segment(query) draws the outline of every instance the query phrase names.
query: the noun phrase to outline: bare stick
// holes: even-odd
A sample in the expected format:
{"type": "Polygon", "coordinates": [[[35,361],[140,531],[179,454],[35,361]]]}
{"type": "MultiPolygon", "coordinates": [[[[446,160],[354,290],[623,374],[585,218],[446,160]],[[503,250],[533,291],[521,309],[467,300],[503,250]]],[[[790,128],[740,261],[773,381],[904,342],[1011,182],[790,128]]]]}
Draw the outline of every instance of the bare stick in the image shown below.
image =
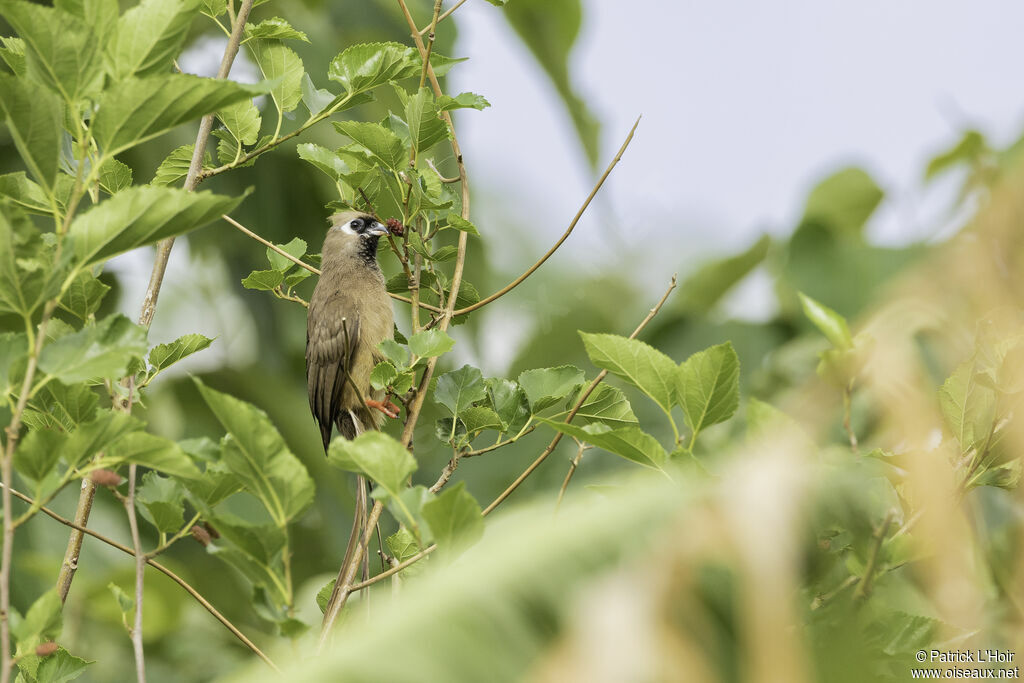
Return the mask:
{"type": "Polygon", "coordinates": [[[136,667],[136,674],[138,683],[145,683],[145,673],[144,652],[142,635],[144,580],[146,557],[142,550],[135,507],[137,465],[133,463],[129,466],[128,483],[129,487],[127,496],[124,500],[124,505],[128,516],[131,533],[136,566],[135,577],[135,607],[134,624],[130,634],[133,645],[136,667]]]}
{"type": "Polygon", "coordinates": [[[520,284],[541,266],[563,243],[570,235],[611,172],[621,159],[623,154],[631,141],[640,121],[639,116],[613,159],[597,182],[566,230],[558,241],[536,262],[521,275],[500,290],[473,304],[455,311],[453,315],[461,315],[482,307],[503,296],[520,284]]]}
{"type": "MultiPolygon", "coordinates": [[[[563,432],[558,432],[538,458],[504,491],[483,511],[484,516],[488,514],[504,501],[555,449],[563,436],[563,432]]],[[[655,306],[628,338],[635,339],[639,334],[660,310],[670,294],[676,286],[677,276],[673,274],[669,287],[655,306]]],[[[577,400],[573,408],[565,419],[566,423],[570,423],[589,396],[608,373],[604,369],[588,386],[577,400]]]]}
{"type": "MultiPolygon", "coordinates": [[[[179,576],[165,566],[150,558],[146,558],[146,563],[167,576],[185,590],[248,648],[277,672],[281,673],[278,667],[249,639],[198,592],[179,576]]],[[[64,525],[90,536],[128,555],[135,556],[135,552],[130,548],[87,527],[66,518],[44,506],[39,508],[41,512],[64,525]]],[[[3,486],[4,490],[30,505],[34,504],[34,500],[30,497],[17,491],[3,486]]]]}
{"type": "Polygon", "coordinates": [[[436,21],[431,21],[433,22],[418,32],[421,36],[425,34],[429,31],[432,32],[438,23],[449,17],[449,16],[466,2],[466,0],[460,0],[456,4],[436,18],[436,21]]]}
{"type": "MultiPolygon", "coordinates": [[[[223,219],[243,233],[262,244],[301,267],[319,276],[321,272],[320,270],[291,255],[278,246],[254,232],[227,215],[221,215],[223,219]]],[[[444,311],[441,308],[425,303],[418,303],[419,307],[427,309],[439,313],[444,311]]],[[[412,300],[397,294],[389,293],[391,298],[407,303],[412,304],[412,300]]]]}
{"type": "Polygon", "coordinates": [[[882,522],[876,530],[873,537],[871,549],[863,575],[854,592],[853,596],[855,600],[863,600],[870,595],[873,576],[876,570],[879,553],[894,515],[893,511],[890,510],[882,522]]]}
{"type": "MultiPolygon", "coordinates": [[[[139,324],[147,328],[151,325],[174,239],[160,241],[139,317],[139,324]]],[[[254,0],[243,0],[233,24],[231,33],[217,75],[218,79],[226,79],[238,51],[243,31],[254,0]]],[[[83,538],[81,531],[77,529],[71,533],[59,576],[57,586],[62,601],[66,600],[78,564],[83,538]]],[[[213,123],[213,114],[209,114],[201,120],[194,151],[184,186],[187,191],[194,190],[198,182],[203,158],[213,123]]],[[[84,478],[74,521],[83,527],[88,523],[96,488],[89,479],[84,478]]]]}
{"type": "Polygon", "coordinates": [[[556,512],[560,506],[569,483],[577,468],[587,447],[585,444],[577,439],[578,450],[574,458],[571,462],[570,467],[559,491],[556,503],[556,512]]]}

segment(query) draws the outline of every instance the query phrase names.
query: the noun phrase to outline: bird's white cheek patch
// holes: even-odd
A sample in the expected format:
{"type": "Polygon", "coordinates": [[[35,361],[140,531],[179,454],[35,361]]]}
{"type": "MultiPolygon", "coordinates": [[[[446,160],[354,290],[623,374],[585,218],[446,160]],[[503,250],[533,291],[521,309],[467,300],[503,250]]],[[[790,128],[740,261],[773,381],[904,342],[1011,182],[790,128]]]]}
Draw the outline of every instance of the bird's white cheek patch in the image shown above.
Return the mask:
{"type": "Polygon", "coordinates": [[[338,230],[346,234],[353,235],[357,234],[352,228],[350,222],[346,222],[342,224],[337,226],[336,225],[334,229],[338,230]]]}

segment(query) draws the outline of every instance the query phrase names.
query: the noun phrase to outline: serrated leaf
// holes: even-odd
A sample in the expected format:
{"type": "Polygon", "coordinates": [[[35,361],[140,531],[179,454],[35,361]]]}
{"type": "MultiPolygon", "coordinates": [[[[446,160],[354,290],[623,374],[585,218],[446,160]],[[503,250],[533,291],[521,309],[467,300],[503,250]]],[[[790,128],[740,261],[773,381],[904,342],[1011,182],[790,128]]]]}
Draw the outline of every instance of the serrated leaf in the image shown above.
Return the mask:
{"type": "Polygon", "coordinates": [[[739,396],[739,359],[730,341],[693,354],[678,368],[678,395],[686,420],[694,436],[706,427],[726,420],[734,414],[738,406],[739,396]]]}
{"type": "Polygon", "coordinates": [[[130,362],[145,355],[147,349],[145,329],[136,325],[123,315],[114,315],[45,346],[39,358],[39,369],[67,384],[97,379],[118,379],[124,375],[130,362]]]}
{"type": "Polygon", "coordinates": [[[204,78],[175,73],[143,78],[129,78],[110,86],[100,95],[92,129],[95,139],[106,156],[114,156],[124,150],[160,135],[181,124],[220,110],[230,105],[268,92],[268,84],[246,85],[226,80],[204,78]]]}
{"type": "Polygon", "coordinates": [[[0,47],[0,56],[16,76],[20,77],[24,77],[27,71],[25,52],[25,44],[22,39],[15,37],[0,37],[0,43],[2,43],[2,47],[0,47]]]}
{"type": "Polygon", "coordinates": [[[302,98],[302,78],[305,73],[302,61],[294,51],[277,41],[263,40],[253,40],[246,43],[254,60],[266,79],[273,82],[270,94],[279,110],[285,112],[294,110],[302,98]]]}
{"type": "Polygon", "coordinates": [[[385,389],[397,376],[397,372],[394,366],[388,361],[382,361],[375,366],[370,375],[370,383],[373,388],[377,390],[385,389]]]}
{"type": "Polygon", "coordinates": [[[95,662],[70,654],[64,647],[59,647],[57,651],[41,660],[35,674],[36,680],[42,683],[63,683],[76,679],[83,673],[85,668],[95,662]]]}
{"type": "Polygon", "coordinates": [[[815,325],[836,349],[847,350],[853,348],[853,341],[845,318],[830,308],[799,291],[799,296],[803,310],[808,319],[815,325]]]}
{"type": "Polygon", "coordinates": [[[403,369],[408,366],[410,359],[409,351],[408,349],[392,339],[384,339],[378,344],[378,348],[384,356],[394,364],[397,369],[403,369]]]}
{"type": "Polygon", "coordinates": [[[217,117],[235,139],[245,145],[252,145],[257,141],[262,121],[259,111],[251,99],[246,99],[218,110],[217,117]]]}
{"type": "Polygon", "coordinates": [[[19,0],[8,0],[0,5],[0,13],[11,25],[25,42],[26,72],[28,79],[45,85],[61,95],[66,103],[76,102],[97,88],[103,73],[103,61],[100,48],[102,44],[93,31],[82,19],[61,10],[19,0]]]}
{"type": "Polygon", "coordinates": [[[480,234],[478,230],[474,224],[458,215],[453,213],[447,217],[447,225],[452,228],[478,237],[480,234]]]}
{"type": "Polygon", "coordinates": [[[440,356],[452,349],[456,342],[446,332],[437,328],[420,331],[409,338],[409,348],[413,354],[421,358],[428,358],[440,356]]]}
{"type": "Polygon", "coordinates": [[[290,39],[298,40],[309,43],[309,40],[306,34],[293,28],[288,22],[279,17],[274,17],[262,21],[255,25],[247,23],[244,29],[245,40],[256,39],[277,39],[279,40],[290,39]]]}
{"type": "Polygon", "coordinates": [[[454,97],[443,95],[437,99],[437,111],[444,111],[463,108],[470,108],[478,110],[482,110],[492,105],[482,96],[471,92],[459,93],[454,97]]]}
{"type": "Polygon", "coordinates": [[[303,143],[296,146],[299,157],[313,165],[325,173],[335,181],[352,172],[352,168],[348,164],[339,154],[322,146],[311,143],[303,143]]]}
{"type": "Polygon", "coordinates": [[[307,108],[311,116],[315,116],[325,110],[335,101],[336,97],[333,93],[325,89],[317,89],[308,74],[304,74],[301,85],[302,101],[307,108]]]}
{"type": "Polygon", "coordinates": [[[485,382],[487,396],[490,403],[502,424],[502,432],[515,434],[519,432],[527,423],[531,414],[526,394],[516,382],[510,380],[498,378],[488,378],[485,382]]]}
{"type": "MultiPolygon", "coordinates": [[[[621,390],[606,384],[599,384],[587,398],[576,413],[576,419],[585,423],[594,422],[601,422],[613,427],[634,424],[638,422],[629,402],[621,390]]],[[[567,403],[567,408],[571,409],[577,401],[580,392],[576,392],[567,403]]]]}
{"type": "Polygon", "coordinates": [[[70,434],[61,453],[62,459],[71,467],[81,467],[92,457],[101,451],[108,448],[118,440],[141,429],[143,425],[140,421],[124,413],[105,410],[99,412],[94,420],[82,424],[70,434]]]}
{"type": "Polygon", "coordinates": [[[69,234],[73,239],[74,254],[78,263],[83,266],[104,261],[117,254],[170,237],[182,234],[202,226],[235,208],[245,197],[231,197],[204,192],[187,192],[182,189],[147,186],[137,186],[123,191],[76,217],[71,224],[69,234]]]}
{"type": "Polygon", "coordinates": [[[518,378],[518,382],[525,392],[529,402],[531,411],[536,413],[558,402],[584,381],[585,376],[582,370],[570,365],[553,368],[535,369],[524,371],[518,378]]]}
{"type": "Polygon", "coordinates": [[[105,295],[111,288],[96,278],[87,270],[83,270],[73,279],[60,303],[60,307],[84,321],[97,311],[105,295]]]}
{"type": "Polygon", "coordinates": [[[291,452],[264,412],[248,403],[209,388],[198,379],[194,380],[202,396],[229,434],[223,445],[223,461],[245,484],[246,488],[261,500],[277,526],[281,528],[307,508],[313,499],[314,485],[305,467],[291,452]]]}
{"type": "Polygon", "coordinates": [[[400,139],[396,134],[379,124],[354,121],[333,122],[334,127],[342,134],[347,136],[354,142],[368,151],[380,163],[393,170],[398,170],[407,166],[408,159],[406,150],[400,139]]]}
{"type": "Polygon", "coordinates": [[[580,332],[590,360],[598,367],[605,369],[635,386],[658,404],[668,414],[677,399],[676,386],[677,366],[668,356],[641,341],[610,334],[592,334],[580,332]]]}
{"type": "Polygon", "coordinates": [[[449,131],[447,126],[439,117],[435,106],[432,92],[424,87],[419,89],[417,93],[409,98],[405,106],[406,119],[409,129],[412,147],[419,154],[426,152],[434,145],[441,141],[449,138],[449,131]]]}
{"type": "Polygon", "coordinates": [[[595,423],[584,426],[542,418],[536,418],[558,431],[647,467],[661,469],[667,457],[665,450],[655,438],[636,426],[629,426],[612,429],[600,423],[595,423]]]}
{"type": "MultiPolygon", "coordinates": [[[[25,422],[31,426],[70,431],[80,424],[93,418],[98,401],[96,393],[92,388],[84,384],[66,385],[56,380],[49,382],[29,400],[28,407],[25,414],[25,422]]],[[[3,335],[0,335],[0,364],[3,360],[3,335]]]]}
{"type": "MultiPolygon", "coordinates": [[[[295,263],[268,247],[265,253],[270,264],[273,268],[282,272],[286,272],[295,266],[295,263]]],[[[305,241],[297,237],[285,244],[280,244],[276,245],[284,251],[298,259],[305,255],[307,246],[305,241]]]]}
{"type": "Polygon", "coordinates": [[[154,472],[147,472],[141,477],[141,482],[136,491],[136,504],[144,517],[162,533],[175,533],[180,530],[184,522],[184,496],[185,490],[177,480],[159,475],[154,472]]]}
{"type": "Polygon", "coordinates": [[[15,470],[24,477],[34,483],[42,482],[53,469],[60,458],[64,445],[67,440],[67,434],[49,429],[33,429],[28,432],[18,444],[14,454],[13,462],[15,470]]]}
{"type": "Polygon", "coordinates": [[[457,416],[464,410],[477,401],[483,400],[486,396],[486,390],[482,375],[479,369],[465,364],[462,368],[447,373],[439,377],[434,392],[434,399],[448,410],[452,416],[457,416]]]}
{"type": "Polygon", "coordinates": [[[13,625],[11,630],[19,645],[33,649],[39,642],[55,640],[59,635],[62,627],[62,602],[56,588],[52,588],[40,596],[31,606],[20,623],[13,625]]]}
{"type": "Polygon", "coordinates": [[[0,203],[0,312],[8,311],[18,313],[27,319],[46,300],[59,293],[60,280],[65,276],[66,255],[59,264],[54,264],[54,252],[44,241],[40,232],[23,212],[5,203],[0,203]]]}
{"type": "Polygon", "coordinates": [[[5,332],[0,334],[0,393],[6,395],[12,379],[10,374],[15,362],[27,355],[26,340],[26,335],[22,333],[5,332]]]}
{"type": "Polygon", "coordinates": [[[52,215],[52,209],[46,193],[42,187],[27,177],[24,171],[0,175],[0,197],[8,199],[21,208],[32,213],[47,215],[52,215]]]}
{"type": "Polygon", "coordinates": [[[63,106],[58,96],[42,86],[27,80],[7,75],[0,75],[0,108],[5,116],[7,125],[19,154],[35,180],[49,193],[53,192],[58,174],[63,134],[63,106]]]}
{"type": "Polygon", "coordinates": [[[368,431],[350,441],[341,437],[335,438],[331,443],[328,450],[328,463],[345,470],[363,474],[380,486],[391,496],[398,496],[405,488],[406,480],[417,468],[415,459],[398,441],[384,433],[376,431],[368,431]]]}
{"type": "Polygon", "coordinates": [[[947,425],[961,447],[962,452],[967,452],[987,438],[995,418],[996,394],[993,389],[977,381],[974,361],[970,360],[960,365],[950,377],[946,379],[939,391],[939,404],[947,425]]]}
{"type": "Polygon", "coordinates": [[[483,536],[484,524],[480,506],[472,495],[465,489],[465,482],[461,482],[423,504],[421,513],[430,528],[435,543],[444,551],[451,551],[456,548],[461,549],[473,544],[483,536]]]}
{"type": "MultiPolygon", "coordinates": [[[[189,169],[194,150],[194,143],[176,148],[160,164],[150,185],[159,186],[167,186],[186,177],[189,169]]],[[[207,168],[212,166],[212,158],[209,151],[204,151],[202,167],[207,168]]]]}
{"type": "Polygon", "coordinates": [[[186,357],[191,355],[208,347],[213,340],[197,333],[183,335],[171,342],[155,346],[149,353],[148,362],[154,371],[162,371],[186,357]]]}
{"type": "Polygon", "coordinates": [[[419,552],[420,548],[415,537],[408,529],[403,527],[393,534],[385,539],[389,550],[395,559],[401,562],[411,557],[419,552]]]}
{"type": "Polygon", "coordinates": [[[203,13],[204,13],[212,17],[217,17],[227,12],[227,0],[203,0],[203,13]]]}
{"type": "Polygon", "coordinates": [[[472,406],[461,412],[459,418],[464,425],[467,432],[472,435],[487,429],[491,429],[501,431],[503,427],[503,423],[495,411],[488,407],[478,406],[472,406]]]}
{"type": "Polygon", "coordinates": [[[115,159],[108,159],[103,165],[100,170],[99,183],[101,188],[108,193],[112,195],[131,186],[133,175],[132,169],[125,164],[115,159]]]}
{"type": "Polygon", "coordinates": [[[129,9],[118,19],[114,35],[110,38],[107,48],[112,77],[120,79],[132,76],[144,76],[169,72],[172,67],[172,60],[178,55],[201,4],[200,0],[143,0],[139,4],[129,9]]]}
{"type": "Polygon", "coordinates": [[[419,59],[412,48],[393,42],[385,43],[365,43],[351,46],[335,57],[329,66],[328,77],[342,85],[350,95],[369,90],[392,80],[408,76],[417,71],[419,59]]]}
{"type": "Polygon", "coordinates": [[[110,468],[123,463],[134,463],[177,477],[189,479],[198,479],[201,475],[198,469],[177,443],[163,437],[139,431],[128,434],[120,438],[107,448],[103,457],[96,461],[96,467],[110,468]]]}
{"type": "Polygon", "coordinates": [[[241,281],[243,288],[268,291],[274,289],[282,283],[284,279],[284,272],[274,269],[268,270],[252,271],[248,276],[241,281]]]}

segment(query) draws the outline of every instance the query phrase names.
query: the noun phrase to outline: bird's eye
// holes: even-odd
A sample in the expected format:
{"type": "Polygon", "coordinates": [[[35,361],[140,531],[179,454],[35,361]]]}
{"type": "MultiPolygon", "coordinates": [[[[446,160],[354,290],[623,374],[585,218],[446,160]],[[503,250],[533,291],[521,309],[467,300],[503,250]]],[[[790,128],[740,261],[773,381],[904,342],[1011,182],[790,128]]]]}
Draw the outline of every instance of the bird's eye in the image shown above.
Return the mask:
{"type": "Polygon", "coordinates": [[[361,227],[361,223],[359,219],[358,219],[351,221],[350,225],[353,229],[358,231],[361,227]]]}

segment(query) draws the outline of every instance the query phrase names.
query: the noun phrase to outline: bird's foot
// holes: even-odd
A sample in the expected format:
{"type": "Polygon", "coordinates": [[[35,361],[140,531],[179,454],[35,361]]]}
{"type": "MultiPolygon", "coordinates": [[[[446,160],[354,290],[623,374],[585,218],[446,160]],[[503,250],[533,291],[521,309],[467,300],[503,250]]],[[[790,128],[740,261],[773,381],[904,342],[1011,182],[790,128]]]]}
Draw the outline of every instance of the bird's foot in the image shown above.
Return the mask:
{"type": "Polygon", "coordinates": [[[399,417],[399,408],[394,404],[387,400],[381,401],[371,400],[367,400],[366,404],[368,408],[372,408],[378,410],[393,419],[399,417]]]}

